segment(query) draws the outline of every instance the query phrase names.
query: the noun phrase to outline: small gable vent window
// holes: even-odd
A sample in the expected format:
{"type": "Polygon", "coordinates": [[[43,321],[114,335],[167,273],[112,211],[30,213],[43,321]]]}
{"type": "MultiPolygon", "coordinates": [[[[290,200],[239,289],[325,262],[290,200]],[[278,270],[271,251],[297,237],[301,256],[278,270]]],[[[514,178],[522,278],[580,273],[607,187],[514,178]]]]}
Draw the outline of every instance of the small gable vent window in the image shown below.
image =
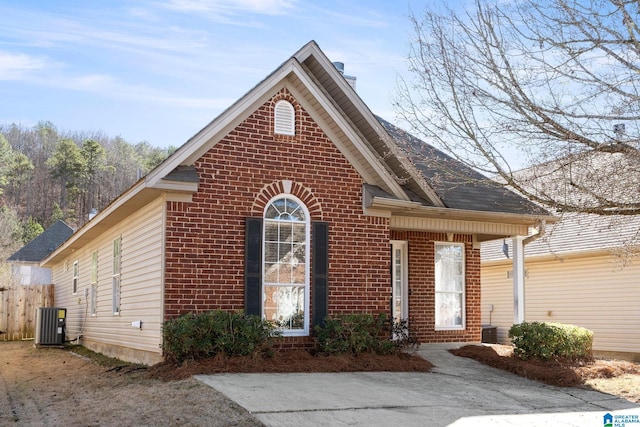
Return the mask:
{"type": "Polygon", "coordinates": [[[295,135],[295,113],[293,105],[286,101],[282,100],[275,103],[274,116],[274,131],[276,134],[289,135],[295,135]]]}

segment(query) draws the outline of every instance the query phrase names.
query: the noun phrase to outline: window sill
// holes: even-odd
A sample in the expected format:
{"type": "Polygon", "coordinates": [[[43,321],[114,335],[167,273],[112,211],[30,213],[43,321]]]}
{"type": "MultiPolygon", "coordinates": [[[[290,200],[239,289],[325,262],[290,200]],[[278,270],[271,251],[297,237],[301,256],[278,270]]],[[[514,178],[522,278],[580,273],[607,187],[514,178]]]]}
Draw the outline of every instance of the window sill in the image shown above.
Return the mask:
{"type": "Polygon", "coordinates": [[[281,331],[282,333],[281,337],[283,338],[290,337],[300,337],[309,336],[309,332],[307,331],[302,330],[300,331],[281,331]]]}
{"type": "Polygon", "coordinates": [[[437,326],[433,329],[436,331],[462,331],[466,329],[464,326],[437,326]]]}

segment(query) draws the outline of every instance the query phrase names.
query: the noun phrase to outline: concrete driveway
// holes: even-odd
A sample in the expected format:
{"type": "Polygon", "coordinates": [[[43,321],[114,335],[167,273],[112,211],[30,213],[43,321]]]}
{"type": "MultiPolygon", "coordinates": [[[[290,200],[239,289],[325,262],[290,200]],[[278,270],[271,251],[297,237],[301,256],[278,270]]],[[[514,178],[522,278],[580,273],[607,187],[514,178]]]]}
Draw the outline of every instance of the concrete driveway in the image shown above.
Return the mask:
{"type": "Polygon", "coordinates": [[[221,392],[245,408],[268,426],[404,426],[476,426],[481,425],[504,426],[587,426],[602,427],[605,414],[640,416],[640,406],[619,398],[594,391],[575,388],[559,388],[528,380],[506,372],[486,366],[470,359],[456,357],[445,351],[456,344],[427,344],[420,347],[419,354],[436,365],[431,373],[404,373],[378,372],[300,374],[235,374],[203,375],[195,377],[221,392]]]}

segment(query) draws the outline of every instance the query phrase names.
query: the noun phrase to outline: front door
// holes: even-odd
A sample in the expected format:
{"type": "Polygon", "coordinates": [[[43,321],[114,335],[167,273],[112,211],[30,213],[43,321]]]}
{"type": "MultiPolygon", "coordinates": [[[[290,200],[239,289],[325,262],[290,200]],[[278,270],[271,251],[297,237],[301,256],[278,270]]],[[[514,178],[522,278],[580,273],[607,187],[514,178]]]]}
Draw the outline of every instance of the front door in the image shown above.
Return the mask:
{"type": "Polygon", "coordinates": [[[407,249],[408,245],[407,241],[399,241],[395,240],[391,241],[392,263],[391,274],[392,284],[392,316],[395,322],[408,319],[408,260],[407,249]]]}

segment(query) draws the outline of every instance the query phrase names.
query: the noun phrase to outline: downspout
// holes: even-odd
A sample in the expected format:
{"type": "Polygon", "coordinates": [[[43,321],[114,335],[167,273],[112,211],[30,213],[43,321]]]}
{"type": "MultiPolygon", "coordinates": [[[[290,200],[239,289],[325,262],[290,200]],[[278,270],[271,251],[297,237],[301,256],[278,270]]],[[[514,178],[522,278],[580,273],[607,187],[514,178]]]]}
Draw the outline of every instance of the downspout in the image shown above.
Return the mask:
{"type": "Polygon", "coordinates": [[[514,309],[514,323],[517,324],[524,322],[525,318],[525,295],[524,284],[525,274],[524,251],[524,246],[544,236],[546,231],[546,220],[541,220],[538,224],[538,228],[537,232],[527,237],[521,236],[517,236],[513,237],[513,287],[514,309]]]}

